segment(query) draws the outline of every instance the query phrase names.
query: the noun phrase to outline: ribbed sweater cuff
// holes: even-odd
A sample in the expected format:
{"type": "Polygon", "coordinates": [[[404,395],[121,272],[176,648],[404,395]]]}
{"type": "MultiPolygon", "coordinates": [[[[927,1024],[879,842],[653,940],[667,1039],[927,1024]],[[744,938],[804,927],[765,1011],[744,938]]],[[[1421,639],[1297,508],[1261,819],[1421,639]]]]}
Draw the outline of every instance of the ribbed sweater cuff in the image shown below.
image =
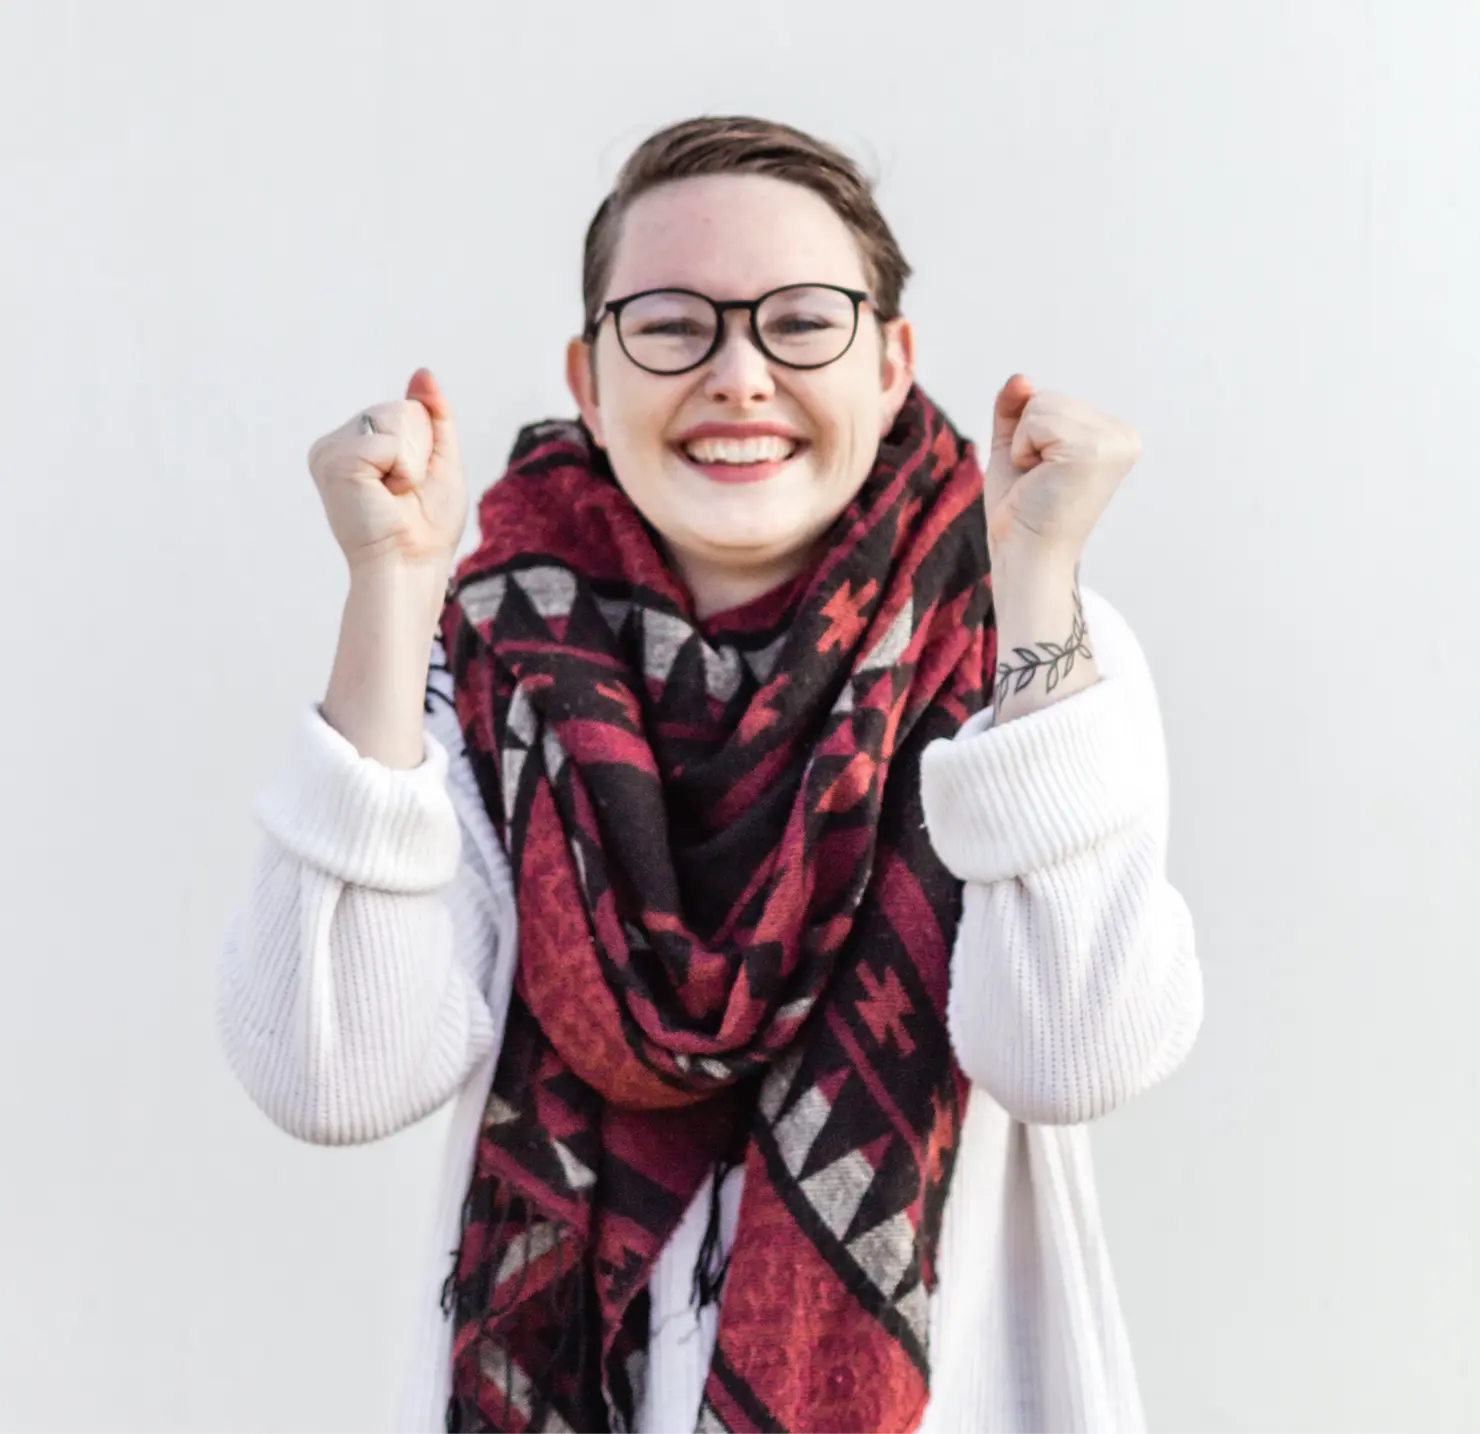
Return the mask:
{"type": "Polygon", "coordinates": [[[414,769],[398,770],[361,756],[351,743],[324,719],[316,705],[303,714],[288,761],[253,803],[253,814],[274,838],[303,861],[347,883],[391,892],[416,893],[437,890],[453,880],[460,856],[460,832],[447,785],[449,761],[446,749],[432,736],[426,734],[424,761],[414,769]]]}
{"type": "Polygon", "coordinates": [[[1088,849],[1143,817],[1150,804],[1149,784],[1140,768],[1131,715],[1123,683],[1107,676],[1082,692],[983,732],[964,731],[953,740],[937,740],[927,748],[922,761],[922,795],[927,827],[937,854],[952,873],[964,881],[988,883],[1034,873],[1088,849]]]}

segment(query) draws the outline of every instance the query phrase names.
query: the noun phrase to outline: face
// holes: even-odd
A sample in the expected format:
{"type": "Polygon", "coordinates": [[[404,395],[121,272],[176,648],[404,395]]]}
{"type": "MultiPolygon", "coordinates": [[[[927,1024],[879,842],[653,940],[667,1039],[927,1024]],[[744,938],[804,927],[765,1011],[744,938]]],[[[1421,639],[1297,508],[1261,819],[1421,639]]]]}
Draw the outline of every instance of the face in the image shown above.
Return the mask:
{"type": "MultiPolygon", "coordinates": [[[[622,352],[612,317],[605,318],[593,344],[572,340],[566,365],[572,393],[627,495],[665,542],[702,615],[736,606],[795,576],[812,561],[819,539],[859,490],[908,392],[913,374],[913,338],[906,320],[896,319],[883,329],[865,303],[852,347],[823,369],[795,370],[768,359],[753,343],[748,314],[730,310],[721,347],[703,366],[681,375],[661,376],[640,369],[622,352]]],[[[725,175],[676,181],[639,197],[626,214],[605,299],[663,287],[687,288],[715,299],[750,299],[785,285],[815,283],[868,290],[862,259],[852,233],[822,197],[805,188],[765,176],[725,175]]]]}

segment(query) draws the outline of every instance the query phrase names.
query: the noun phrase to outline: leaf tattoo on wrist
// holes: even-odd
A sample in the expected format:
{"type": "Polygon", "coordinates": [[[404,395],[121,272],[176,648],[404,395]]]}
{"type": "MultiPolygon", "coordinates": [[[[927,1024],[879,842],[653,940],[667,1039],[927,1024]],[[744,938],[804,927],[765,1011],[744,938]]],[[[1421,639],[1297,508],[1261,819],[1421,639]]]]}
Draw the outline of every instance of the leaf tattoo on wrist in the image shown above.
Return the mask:
{"type": "Polygon", "coordinates": [[[999,711],[1005,696],[1022,692],[1029,687],[1041,672],[1045,674],[1046,688],[1051,694],[1072,671],[1076,660],[1093,658],[1084,616],[1080,591],[1076,582],[1073,592],[1075,615],[1069,636],[1063,643],[1042,640],[1030,647],[1018,646],[1013,651],[1016,662],[998,662],[994,685],[994,701],[999,711]]]}

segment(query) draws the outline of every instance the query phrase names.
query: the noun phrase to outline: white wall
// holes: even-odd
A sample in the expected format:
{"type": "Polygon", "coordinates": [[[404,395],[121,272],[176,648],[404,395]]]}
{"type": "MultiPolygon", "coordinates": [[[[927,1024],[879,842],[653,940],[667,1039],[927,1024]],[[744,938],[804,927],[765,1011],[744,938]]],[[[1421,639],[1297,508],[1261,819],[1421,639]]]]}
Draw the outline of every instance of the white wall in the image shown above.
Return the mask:
{"type": "Polygon", "coordinates": [[[476,486],[490,482],[520,421],[563,410],[562,341],[577,322],[580,233],[620,159],[650,128],[700,110],[752,110],[816,128],[882,169],[882,199],[920,276],[911,291],[927,388],[978,433],[997,383],[1016,367],[1137,424],[1145,455],[1105,522],[1085,568],[1140,632],[1161,685],[1175,785],[1173,872],[1197,916],[1209,994],[1205,1036],[1182,1074],[1097,1133],[1104,1201],[1153,1424],[1163,1430],[1459,1430],[1480,1427],[1480,1159],[1477,941],[1477,397],[1480,386],[1480,9],[1464,0],[804,3],[142,3],[10,3],[0,7],[0,763],[0,1426],[11,1429],[358,1430],[386,1425],[441,1132],[436,1121],[376,1148],[302,1148],[267,1125],[230,1081],[212,1029],[215,950],[256,841],[247,806],[327,675],[344,579],[303,461],[311,439],[432,364],[459,410],[476,486]]]}

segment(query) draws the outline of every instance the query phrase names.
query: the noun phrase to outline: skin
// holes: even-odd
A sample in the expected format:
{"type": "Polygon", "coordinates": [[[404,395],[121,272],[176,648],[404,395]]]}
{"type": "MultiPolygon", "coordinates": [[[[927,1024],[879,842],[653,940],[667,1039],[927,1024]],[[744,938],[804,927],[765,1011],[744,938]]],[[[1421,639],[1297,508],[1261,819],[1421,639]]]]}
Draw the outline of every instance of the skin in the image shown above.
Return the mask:
{"type": "MultiPolygon", "coordinates": [[[[739,605],[800,573],[814,558],[819,539],[860,488],[914,378],[915,338],[905,318],[880,326],[866,307],[854,345],[842,359],[818,371],[798,371],[770,362],[753,346],[744,314],[728,314],[726,340],[709,362],[686,376],[652,376],[625,359],[608,319],[593,345],[574,339],[567,350],[567,379],[588,427],[607,450],[620,483],[666,544],[701,617],[739,605]],[[689,426],[707,421],[778,421],[807,440],[804,450],[774,477],[741,486],[713,481],[683,459],[674,442],[689,426]]],[[[308,463],[351,577],[323,715],[363,755],[393,767],[416,767],[423,759],[422,709],[427,659],[469,506],[453,410],[430,371],[417,369],[402,398],[372,405],[315,442],[308,463]],[[373,416],[377,432],[363,432],[361,413],[373,416]]],[[[1141,449],[1134,430],[1069,395],[1040,391],[1017,373],[997,393],[983,493],[999,641],[997,723],[1018,719],[1085,689],[1099,677],[1078,590],[1078,567],[1087,539],[1141,449]]],[[[849,229],[813,191],[762,176],[717,176],[676,182],[645,195],[628,211],[606,297],[663,286],[689,287],[717,298],[750,298],[787,283],[822,282],[867,289],[863,262],[849,229]]]]}
{"type": "MultiPolygon", "coordinates": [[[[677,376],[652,375],[625,358],[609,317],[592,344],[573,338],[567,352],[567,380],[579,409],[630,499],[663,538],[703,617],[740,604],[795,576],[810,564],[818,540],[853,499],[874,464],[880,438],[890,429],[914,377],[914,337],[903,317],[881,326],[865,304],[854,344],[842,358],[822,369],[801,372],[770,361],[753,343],[746,314],[730,312],[723,347],[702,368],[677,376]],[[709,479],[683,456],[677,438],[704,421],[779,422],[805,439],[805,447],[774,477],[741,485],[709,479]]],[[[864,265],[852,232],[824,200],[809,189],[765,176],[719,175],[678,181],[641,195],[625,216],[605,299],[658,287],[684,287],[718,298],[751,298],[782,285],[815,282],[868,290],[864,265]]]]}

